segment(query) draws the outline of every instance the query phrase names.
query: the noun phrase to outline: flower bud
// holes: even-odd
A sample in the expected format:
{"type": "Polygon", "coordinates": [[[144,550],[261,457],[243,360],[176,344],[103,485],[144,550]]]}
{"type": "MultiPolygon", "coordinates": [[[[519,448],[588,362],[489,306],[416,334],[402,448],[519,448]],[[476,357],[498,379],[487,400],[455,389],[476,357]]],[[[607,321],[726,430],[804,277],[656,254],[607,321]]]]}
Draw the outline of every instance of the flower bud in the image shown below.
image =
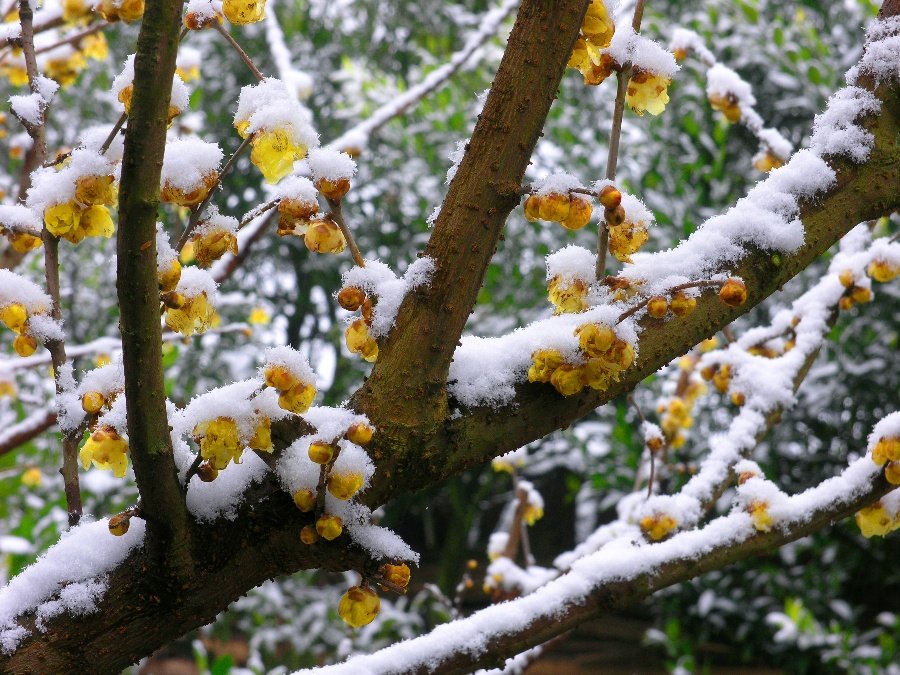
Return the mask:
{"type": "Polygon", "coordinates": [[[310,460],[317,464],[324,465],[331,461],[334,453],[334,450],[331,444],[323,441],[315,441],[309,445],[308,453],[310,460]]]}
{"type": "Polygon", "coordinates": [[[310,545],[314,543],[319,539],[319,535],[315,528],[311,525],[307,525],[302,528],[300,536],[301,540],[304,544],[310,545]]]}
{"type": "Polygon", "coordinates": [[[298,509],[304,512],[310,512],[315,508],[317,501],[316,493],[311,488],[303,488],[294,493],[293,498],[294,502],[298,509]]]}
{"type": "Polygon", "coordinates": [[[85,393],[82,397],[82,406],[84,411],[89,414],[97,414],[106,402],[102,393],[94,391],[90,391],[85,393]]]}
{"type": "Polygon", "coordinates": [[[368,587],[354,586],[347,591],[341,599],[339,605],[339,614],[346,623],[355,628],[367,625],[372,622],[379,612],[380,608],[380,601],[376,592],[368,587]]]}
{"type": "Polygon", "coordinates": [[[122,536],[128,532],[130,524],[130,514],[125,513],[121,513],[111,517],[108,522],[108,528],[111,534],[118,536],[122,536]]]}
{"type": "Polygon", "coordinates": [[[650,317],[657,319],[661,319],[665,317],[668,311],[668,302],[666,298],[662,296],[654,296],[649,299],[647,305],[647,312],[650,317]]]}
{"type": "Polygon", "coordinates": [[[369,424],[362,422],[358,422],[351,425],[348,429],[346,435],[347,439],[356,444],[362,446],[367,445],[371,440],[375,431],[369,424]]]}
{"type": "Polygon", "coordinates": [[[728,279],[721,287],[719,293],[719,297],[723,303],[732,308],[736,308],[744,304],[747,298],[746,286],[742,280],[733,277],[728,279]]]}
{"type": "Polygon", "coordinates": [[[324,514],[316,521],[316,530],[318,534],[330,542],[340,536],[343,530],[341,517],[330,514],[324,514]]]}
{"type": "Polygon", "coordinates": [[[524,213],[527,220],[534,222],[540,220],[540,215],[541,197],[538,195],[531,195],[526,200],[524,206],[524,213]]]}
{"type": "Polygon", "coordinates": [[[351,286],[342,289],[338,294],[337,299],[340,306],[347,311],[356,311],[362,306],[366,299],[366,294],[364,290],[360,288],[351,286]]]}
{"type": "Polygon", "coordinates": [[[607,209],[615,209],[620,205],[622,197],[621,193],[618,189],[611,185],[606,185],[599,193],[598,198],[601,204],[607,209]]]}
{"type": "Polygon", "coordinates": [[[37,348],[37,340],[31,335],[24,334],[16,337],[13,345],[16,352],[23,357],[28,357],[34,354],[37,348]]]}
{"type": "Polygon", "coordinates": [[[315,188],[326,197],[333,200],[339,200],[346,195],[350,188],[351,184],[349,178],[342,178],[335,182],[321,178],[315,181],[315,188]]]}
{"type": "Polygon", "coordinates": [[[690,297],[683,291],[678,291],[673,296],[670,303],[670,308],[675,315],[682,318],[688,316],[696,309],[697,301],[696,297],[690,297]]]}

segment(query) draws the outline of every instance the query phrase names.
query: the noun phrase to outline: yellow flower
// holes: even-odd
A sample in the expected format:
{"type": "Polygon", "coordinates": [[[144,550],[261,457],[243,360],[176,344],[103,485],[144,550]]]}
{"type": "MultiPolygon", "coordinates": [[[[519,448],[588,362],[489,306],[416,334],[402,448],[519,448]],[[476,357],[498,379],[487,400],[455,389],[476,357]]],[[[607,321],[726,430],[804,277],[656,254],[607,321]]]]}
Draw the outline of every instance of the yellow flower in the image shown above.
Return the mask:
{"type": "Polygon", "coordinates": [[[158,270],[158,280],[161,293],[167,293],[173,291],[177,286],[181,277],[182,267],[177,259],[172,259],[166,269],[160,273],[158,270]]]}
{"type": "Polygon", "coordinates": [[[177,68],[176,72],[185,83],[195,80],[200,78],[200,71],[198,66],[193,65],[186,68],[182,67],[177,68]]]}
{"type": "Polygon", "coordinates": [[[316,530],[320,536],[330,541],[340,536],[343,530],[341,517],[330,514],[324,514],[316,521],[316,530]]]}
{"type": "Polygon", "coordinates": [[[222,7],[224,15],[232,24],[239,25],[245,25],[261,21],[265,18],[265,0],[224,0],[222,7]]]}
{"type": "Polygon", "coordinates": [[[114,175],[88,175],[80,177],[76,182],[75,201],[83,206],[106,205],[115,205],[117,200],[117,191],[114,182],[114,175]]]}
{"type": "Polygon", "coordinates": [[[44,218],[45,224],[49,232],[55,236],[68,238],[71,233],[78,228],[80,222],[82,210],[75,202],[64,202],[66,203],[57,204],[44,210],[44,218]]]}
{"type": "Polygon", "coordinates": [[[317,501],[316,493],[311,489],[307,488],[303,488],[294,493],[293,500],[298,509],[304,512],[310,512],[315,508],[317,501]]]}
{"type": "Polygon", "coordinates": [[[215,313],[214,309],[210,304],[205,294],[201,294],[190,298],[185,298],[183,306],[176,308],[166,307],[166,324],[172,329],[187,337],[197,333],[203,333],[211,326],[215,313]]]}
{"type": "Polygon", "coordinates": [[[31,488],[40,486],[42,484],[43,476],[42,472],[36,467],[32,467],[23,472],[21,479],[22,484],[31,488]]]}
{"type": "Polygon", "coordinates": [[[316,395],[316,389],[313,385],[300,382],[286,390],[280,392],[279,398],[279,406],[283,409],[287,410],[296,414],[301,414],[308,411],[316,395]]]}
{"type": "Polygon", "coordinates": [[[3,380],[5,381],[0,381],[0,398],[7,397],[13,400],[15,400],[17,396],[17,391],[16,387],[15,382],[11,381],[7,381],[3,380]]]}
{"type": "Polygon", "coordinates": [[[893,518],[889,515],[880,502],[876,503],[868,507],[862,509],[856,513],[856,521],[859,528],[864,537],[869,538],[873,536],[884,536],[895,528],[895,523],[893,518]]]}
{"type": "Polygon", "coordinates": [[[243,448],[235,421],[226,417],[219,417],[214,420],[200,423],[193,429],[193,434],[199,445],[202,458],[208,460],[211,466],[219,471],[225,469],[232,460],[238,465],[242,456],[243,448]]]}
{"type": "Polygon", "coordinates": [[[80,225],[83,230],[84,236],[101,236],[107,238],[111,237],[115,229],[108,207],[101,205],[96,205],[88,208],[82,214],[80,225]]]}
{"type": "Polygon", "coordinates": [[[578,313],[587,308],[587,301],[588,287],[581,279],[575,279],[571,281],[565,281],[559,276],[554,276],[548,286],[548,300],[557,307],[557,313],[578,313]]]}
{"type": "Polygon", "coordinates": [[[265,325],[271,322],[271,317],[265,309],[261,307],[254,307],[249,315],[248,322],[253,325],[265,325]]]}
{"type": "Polygon", "coordinates": [[[339,227],[327,216],[311,220],[304,236],[304,241],[308,249],[313,252],[339,254],[345,250],[347,243],[345,238],[339,227]]]}
{"type": "Polygon", "coordinates": [[[761,153],[754,158],[753,162],[753,166],[759,171],[767,173],[784,165],[784,160],[767,148],[765,152],[761,153]]]}
{"type": "Polygon", "coordinates": [[[736,123],[740,121],[742,114],[740,107],[734,95],[730,93],[724,96],[720,94],[712,94],[708,96],[712,109],[722,111],[726,119],[731,123],[736,123]]]}
{"type": "Polygon", "coordinates": [[[630,255],[640,250],[649,238],[649,234],[647,228],[643,222],[633,223],[626,220],[621,225],[609,227],[609,252],[621,262],[632,262],[630,255]]]}
{"type": "Polygon", "coordinates": [[[523,518],[529,526],[533,526],[537,520],[543,517],[544,513],[543,508],[540,506],[528,503],[523,514],[523,518]]]}
{"type": "Polygon", "coordinates": [[[18,232],[4,229],[3,232],[9,241],[11,246],[19,253],[26,253],[31,250],[42,247],[42,241],[40,237],[24,232],[18,232]]]}
{"type": "Polygon", "coordinates": [[[9,80],[10,84],[16,87],[27,85],[29,82],[27,72],[24,66],[10,65],[5,65],[0,68],[0,72],[9,80]]]}
{"type": "Polygon", "coordinates": [[[752,522],[756,530],[763,532],[769,532],[772,528],[773,520],[768,511],[768,503],[758,501],[754,501],[749,504],[748,509],[751,516],[752,522]]]}
{"type": "Polygon", "coordinates": [[[349,589],[340,600],[339,607],[339,614],[346,623],[355,628],[367,625],[372,622],[379,612],[380,608],[380,601],[376,592],[370,587],[353,586],[349,589]]]}
{"type": "MultiPolygon", "coordinates": [[[[218,171],[212,171],[203,175],[199,182],[194,185],[192,189],[185,191],[172,185],[170,182],[166,181],[162,189],[160,198],[163,202],[176,204],[188,208],[192,208],[197,205],[205,199],[210,191],[216,184],[218,180],[218,171]]],[[[184,259],[184,248],[182,251],[182,262],[186,262],[184,259]]],[[[192,245],[191,251],[196,256],[196,251],[192,245]]]]}
{"type": "Polygon", "coordinates": [[[271,438],[271,420],[267,417],[263,417],[256,426],[253,438],[248,443],[248,447],[255,450],[271,453],[274,449],[271,438]]]}
{"type": "Polygon", "coordinates": [[[112,470],[115,477],[120,478],[124,477],[127,467],[127,460],[126,453],[128,449],[128,442],[112,427],[104,425],[95,430],[85,443],[80,452],[80,458],[84,469],[88,469],[91,464],[102,470],[112,470]]]}
{"type": "MultiPolygon", "coordinates": [[[[389,582],[395,586],[404,589],[408,587],[410,579],[410,572],[409,567],[405,564],[398,565],[386,564],[379,567],[379,572],[384,580],[389,582]]],[[[382,589],[387,590],[383,585],[382,589]]]]}
{"type": "Polygon", "coordinates": [[[368,362],[372,362],[376,361],[379,349],[377,341],[370,335],[364,319],[357,319],[347,328],[345,336],[348,349],[352,353],[359,353],[362,358],[368,362]]]}
{"type": "Polygon", "coordinates": [[[890,261],[882,259],[875,259],[869,266],[867,272],[871,278],[878,282],[888,282],[900,275],[900,265],[890,261]]]}
{"type": "Polygon", "coordinates": [[[327,487],[329,492],[336,498],[342,500],[350,500],[362,487],[364,482],[363,475],[358,472],[354,472],[340,473],[332,470],[328,478],[327,487]]]}
{"type": "Polygon", "coordinates": [[[0,308],[0,319],[5,325],[16,333],[21,334],[27,326],[28,313],[24,305],[17,303],[13,303],[0,308]]]}
{"type": "Polygon", "coordinates": [[[565,363],[555,369],[550,379],[550,384],[556,388],[558,392],[564,396],[571,396],[581,391],[587,384],[586,374],[583,367],[565,363]]]}
{"type": "Polygon", "coordinates": [[[666,514],[658,514],[643,518],[640,522],[640,527],[642,531],[654,541],[660,540],[677,527],[677,520],[666,514]]]}
{"type": "Polygon", "coordinates": [[[91,10],[90,4],[80,0],[63,0],[61,4],[63,11],[63,21],[70,23],[74,23],[81,19],[86,18],[91,10]]]}
{"type": "Polygon", "coordinates": [[[49,59],[45,64],[44,69],[46,76],[56,81],[63,87],[67,87],[76,81],[80,72],[87,67],[87,62],[84,57],[80,52],[75,52],[65,58],[49,59]]]}
{"type": "Polygon", "coordinates": [[[193,250],[196,261],[200,267],[209,267],[213,261],[218,260],[227,252],[238,255],[238,245],[236,236],[228,230],[212,228],[192,238],[194,246],[193,250]]]}
{"type": "Polygon", "coordinates": [[[626,100],[632,111],[642,116],[646,111],[655,116],[661,114],[669,100],[667,88],[671,82],[671,78],[658,75],[636,68],[633,72],[629,81],[626,93],[626,100]]]}
{"type": "Polygon", "coordinates": [[[292,134],[285,130],[276,128],[271,130],[261,130],[254,135],[252,142],[251,161],[262,172],[268,184],[274,184],[292,172],[294,162],[303,159],[306,155],[307,147],[301,144],[295,145],[291,138],[292,134]]]}
{"type": "Polygon", "coordinates": [[[528,372],[528,378],[530,382],[549,382],[555,370],[565,363],[565,359],[559,351],[555,350],[539,350],[532,354],[533,363],[528,372]]]}
{"type": "Polygon", "coordinates": [[[101,31],[87,36],[82,40],[81,45],[82,53],[88,58],[99,61],[105,60],[108,55],[108,44],[104,35],[101,31]]]}

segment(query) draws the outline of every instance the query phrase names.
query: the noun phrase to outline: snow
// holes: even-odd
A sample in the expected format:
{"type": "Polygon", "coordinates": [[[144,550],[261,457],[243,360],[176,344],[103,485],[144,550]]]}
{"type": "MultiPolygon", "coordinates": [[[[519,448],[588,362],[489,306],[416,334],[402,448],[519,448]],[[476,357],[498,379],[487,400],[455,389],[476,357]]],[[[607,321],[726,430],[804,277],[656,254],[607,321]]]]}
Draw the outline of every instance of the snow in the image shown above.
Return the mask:
{"type": "Polygon", "coordinates": [[[352,158],[345,153],[329,148],[318,148],[310,151],[307,161],[314,181],[325,180],[335,183],[343,179],[351,180],[357,169],[356,164],[352,158]]]}
{"type": "Polygon", "coordinates": [[[742,108],[755,106],[756,101],[749,84],[745,81],[733,70],[721,64],[717,63],[710,68],[707,73],[707,95],[711,97],[715,95],[725,97],[731,95],[742,108]]]}
{"type": "Polygon", "coordinates": [[[563,194],[568,195],[572,190],[579,189],[584,189],[584,187],[576,177],[564,172],[559,172],[534,182],[532,190],[533,194],[544,196],[552,194],[563,194]]]}
{"type": "Polygon", "coordinates": [[[716,58],[707,48],[702,38],[694,31],[680,27],[676,27],[673,31],[668,48],[673,52],[677,51],[694,52],[701,61],[708,66],[713,66],[716,62],[716,58]]]}
{"type": "Polygon", "coordinates": [[[34,211],[20,204],[9,205],[3,204],[0,207],[0,227],[16,232],[26,233],[37,237],[41,236],[42,225],[41,221],[34,211]]]}
{"type": "Polygon", "coordinates": [[[217,297],[217,285],[211,274],[208,271],[192,266],[183,269],[178,285],[175,292],[182,294],[187,297],[195,297],[205,293],[208,301],[214,305],[217,297]]]}
{"type": "Polygon", "coordinates": [[[188,490],[186,500],[189,511],[201,522],[211,522],[219,518],[236,519],[238,510],[243,502],[244,494],[251,484],[261,481],[268,472],[268,465],[253,452],[245,450],[240,463],[230,462],[227,467],[219,472],[215,480],[209,483],[202,482],[197,476],[193,476],[188,490]]]}
{"type": "Polygon", "coordinates": [[[825,112],[816,116],[814,128],[810,143],[810,149],[821,157],[832,155],[849,157],[859,164],[865,161],[874,144],[874,135],[854,122],[861,116],[880,112],[881,104],[869,90],[851,86],[838,91],[829,99],[825,112]]]}
{"type": "Polygon", "coordinates": [[[195,136],[176,140],[167,143],[160,180],[161,187],[169,186],[183,192],[188,193],[202,187],[211,174],[218,172],[224,155],[217,143],[203,141],[195,136]]]}
{"type": "Polygon", "coordinates": [[[419,555],[395,533],[386,528],[369,524],[362,524],[350,523],[347,527],[348,532],[355,543],[364,549],[376,560],[409,561],[418,564],[420,559],[419,555]]]}
{"type": "Polygon", "coordinates": [[[380,338],[386,336],[393,326],[397,313],[404,298],[411,290],[428,284],[435,269],[434,261],[426,255],[412,262],[402,278],[398,278],[386,264],[376,260],[367,260],[365,267],[354,267],[343,274],[342,287],[352,286],[362,288],[367,294],[374,295],[377,299],[374,309],[374,316],[369,331],[372,338],[380,338]]]}
{"type": "Polygon", "coordinates": [[[635,68],[657,75],[671,79],[680,68],[671,52],[649,38],[635,33],[632,27],[626,22],[616,24],[616,30],[609,47],[601,51],[611,56],[620,66],[630,61],[635,68]]]}
{"type": "Polygon", "coordinates": [[[76,192],[76,184],[79,179],[90,176],[115,176],[115,169],[109,159],[101,155],[95,150],[81,147],[74,150],[69,160],[61,170],[51,167],[40,167],[32,173],[32,186],[28,189],[27,206],[42,213],[47,208],[74,200],[76,192]]]}
{"type": "Polygon", "coordinates": [[[16,303],[22,304],[26,309],[31,319],[31,315],[38,312],[48,312],[52,305],[52,299],[37,284],[9,270],[0,269],[0,308],[16,303]]]}
{"type": "MultiPolygon", "coordinates": [[[[106,587],[103,577],[121,564],[133,550],[142,546],[146,522],[133,516],[128,532],[122,536],[114,536],[109,533],[107,519],[82,524],[73,528],[35,562],[10,581],[0,592],[0,644],[5,654],[12,654],[29,632],[16,624],[17,617],[35,610],[39,618],[45,619],[65,611],[80,615],[95,612],[106,587]]],[[[38,630],[44,629],[40,620],[37,625],[38,630]]]]}
{"type": "Polygon", "coordinates": [[[289,176],[279,182],[275,190],[275,198],[307,203],[317,203],[317,191],[312,182],[307,178],[303,176],[289,176]]]}
{"type": "Polygon", "coordinates": [[[867,446],[867,451],[871,453],[877,443],[884,438],[900,438],[900,412],[895,412],[886,416],[875,425],[869,436],[867,446]]]}
{"type": "Polygon", "coordinates": [[[256,85],[248,85],[242,88],[239,98],[237,111],[234,117],[234,124],[248,123],[246,134],[251,135],[258,131],[283,130],[288,134],[292,143],[312,148],[318,146],[318,136],[310,124],[310,113],[301,107],[297,100],[289,94],[286,86],[281,80],[274,78],[267,78],[256,85]]]}
{"type": "Polygon", "coordinates": [[[867,32],[867,43],[861,61],[847,73],[846,78],[848,84],[856,84],[860,75],[867,74],[875,78],[876,84],[880,84],[885,80],[897,80],[900,75],[900,63],[897,56],[900,51],[900,17],[893,16],[885,20],[873,22],[867,32]]]}
{"type": "Polygon", "coordinates": [[[238,220],[233,217],[221,214],[215,205],[210,205],[207,209],[202,219],[193,231],[193,236],[198,237],[215,232],[222,232],[236,234],[238,230],[239,224],[238,220]]]}
{"type": "Polygon", "coordinates": [[[547,277],[548,281],[558,277],[566,283],[571,283],[576,280],[581,280],[589,283],[595,279],[596,255],[592,252],[575,244],[571,244],[546,257],[547,277]]]}
{"type": "Polygon", "coordinates": [[[287,370],[296,378],[304,383],[315,384],[316,380],[316,375],[306,358],[301,355],[298,351],[288,346],[278,346],[267,349],[265,353],[265,364],[264,369],[270,365],[279,366],[287,370]]]}

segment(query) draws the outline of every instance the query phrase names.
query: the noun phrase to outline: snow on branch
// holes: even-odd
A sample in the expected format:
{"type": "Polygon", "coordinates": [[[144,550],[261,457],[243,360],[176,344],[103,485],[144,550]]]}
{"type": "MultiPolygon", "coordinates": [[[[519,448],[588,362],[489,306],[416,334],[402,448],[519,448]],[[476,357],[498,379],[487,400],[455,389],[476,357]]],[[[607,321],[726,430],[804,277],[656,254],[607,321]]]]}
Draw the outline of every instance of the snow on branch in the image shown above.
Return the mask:
{"type": "Polygon", "coordinates": [[[760,141],[760,150],[753,160],[753,165],[760,171],[767,172],[784,164],[790,156],[794,147],[778,130],[765,126],[762,118],[754,108],[756,100],[753,95],[751,85],[733,70],[718,62],[712,52],[706,48],[703,40],[696,32],[682,28],[676,28],[672,36],[669,47],[679,59],[686,57],[688,53],[693,52],[707,68],[707,95],[713,108],[722,111],[728,121],[732,123],[742,122],[760,141]]]}
{"type": "Polygon", "coordinates": [[[522,0],[505,0],[500,6],[486,13],[481,19],[479,29],[469,35],[463,48],[453,54],[448,62],[431,72],[418,84],[379,108],[367,119],[352,127],[328,144],[329,147],[344,151],[352,149],[360,150],[366,147],[372,134],[392,119],[405,113],[408,108],[438,88],[458,71],[481,46],[496,34],[502,24],[518,6],[522,0]]]}
{"type": "Polygon", "coordinates": [[[122,536],[110,536],[107,519],[80,525],[71,529],[62,539],[0,590],[0,650],[5,654],[13,653],[20,642],[30,634],[29,630],[17,623],[17,617],[30,612],[36,612],[38,630],[43,630],[44,621],[64,612],[79,616],[95,612],[107,588],[105,576],[122,563],[132,550],[143,545],[145,522],[139,518],[134,518],[128,531],[122,536]]]}
{"type": "Polygon", "coordinates": [[[580,621],[598,615],[677,582],[734,561],[761,553],[827,526],[832,520],[877,498],[885,489],[878,468],[866,457],[853,462],[840,476],[834,477],[798,495],[784,498],[780,526],[767,533],[757,532],[750,514],[739,508],[710,522],[704,528],[681,532],[665,542],[649,544],[640,539],[618,538],[594,553],[574,562],[569,572],[521,598],[487,608],[461,620],[438,626],[428,635],[396,644],[371,655],[354,656],[341,664],[315,670],[318,675],[436,672],[497,661],[498,657],[515,654],[532,639],[544,640],[568,629],[580,621]]]}

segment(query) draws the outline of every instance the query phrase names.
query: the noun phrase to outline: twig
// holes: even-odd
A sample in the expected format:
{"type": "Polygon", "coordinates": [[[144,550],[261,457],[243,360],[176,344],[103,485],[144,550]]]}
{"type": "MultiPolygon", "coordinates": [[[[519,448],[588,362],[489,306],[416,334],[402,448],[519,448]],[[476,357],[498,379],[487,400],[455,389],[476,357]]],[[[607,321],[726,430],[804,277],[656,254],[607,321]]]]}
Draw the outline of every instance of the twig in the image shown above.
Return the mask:
{"type": "Polygon", "coordinates": [[[70,43],[74,45],[84,38],[94,33],[98,32],[111,25],[110,23],[104,21],[94,25],[79,33],[70,36],[52,44],[35,49],[35,54],[39,54],[47,52],[59,47],[70,43]]]}
{"type": "Polygon", "coordinates": [[[251,59],[230,34],[218,21],[212,21],[211,26],[222,35],[230,45],[237,53],[258,79],[260,81],[266,79],[253,63],[251,59]]]}
{"type": "MultiPolygon", "coordinates": [[[[83,430],[79,429],[74,432],[63,433],[63,463],[59,473],[63,475],[69,525],[74,527],[80,520],[82,509],[78,469],[78,446],[83,430]]],[[[58,321],[62,318],[60,310],[58,239],[45,228],[42,235],[45,258],[45,269],[47,290],[52,300],[51,316],[58,321]]],[[[50,353],[54,369],[57,397],[65,392],[60,377],[67,360],[64,341],[59,340],[48,340],[45,344],[50,353]]]]}
{"type": "Polygon", "coordinates": [[[123,126],[127,118],[127,113],[123,112],[113,127],[110,133],[101,147],[100,152],[101,155],[105,154],[116,136],[123,126]]]}
{"type": "MultiPolygon", "coordinates": [[[[672,293],[691,288],[700,287],[722,286],[727,281],[723,280],[698,280],[700,281],[689,282],[671,287],[665,292],[672,293]]],[[[642,301],[619,316],[616,323],[620,323],[629,317],[635,314],[646,306],[651,298],[645,298],[642,301]]]]}
{"type": "MultiPolygon", "coordinates": [[[[617,75],[617,90],[610,136],[606,178],[611,181],[616,179],[617,165],[628,83],[630,78],[632,66],[630,62],[624,63],[617,75]]],[[[606,275],[606,263],[609,234],[605,221],[601,219],[598,236],[598,246],[595,276],[598,281],[602,280],[606,275]]],[[[632,26],[635,33],[639,32],[644,8],[645,0],[638,0],[634,12],[632,26]]]]}
{"type": "MultiPolygon", "coordinates": [[[[655,477],[655,453],[652,449],[648,448],[649,452],[649,456],[650,472],[648,480],[648,499],[652,494],[652,488],[655,477]]],[[[629,394],[627,400],[634,408],[643,424],[647,422],[646,418],[636,401],[633,395],[629,394]]],[[[638,484],[640,480],[640,469],[638,472],[638,484]]],[[[639,485],[634,486],[636,492],[639,486],[639,485]]]]}
{"type": "MultiPolygon", "coordinates": [[[[196,228],[203,213],[211,200],[216,190],[221,183],[222,179],[229,173],[238,158],[251,143],[253,136],[252,134],[246,137],[238,148],[229,159],[227,163],[219,173],[215,183],[211,188],[205,198],[197,207],[191,215],[188,223],[177,244],[176,250],[179,251],[184,247],[192,233],[196,228]]],[[[218,21],[213,23],[218,25],[218,21]]]]}
{"type": "Polygon", "coordinates": [[[33,439],[48,429],[56,423],[56,412],[48,407],[33,413],[20,422],[6,428],[0,436],[0,456],[10,452],[33,439]]]}
{"type": "Polygon", "coordinates": [[[243,263],[249,255],[254,244],[264,236],[276,212],[271,211],[262,218],[259,223],[251,227],[250,234],[245,240],[240,242],[239,254],[235,256],[228,254],[228,260],[221,259],[212,270],[214,279],[220,284],[229,278],[243,263]]]}
{"type": "Polygon", "coordinates": [[[354,262],[360,267],[365,267],[365,262],[358,248],[354,238],[342,214],[342,208],[341,201],[327,198],[333,220],[337,223],[351,251],[354,262]]]}

